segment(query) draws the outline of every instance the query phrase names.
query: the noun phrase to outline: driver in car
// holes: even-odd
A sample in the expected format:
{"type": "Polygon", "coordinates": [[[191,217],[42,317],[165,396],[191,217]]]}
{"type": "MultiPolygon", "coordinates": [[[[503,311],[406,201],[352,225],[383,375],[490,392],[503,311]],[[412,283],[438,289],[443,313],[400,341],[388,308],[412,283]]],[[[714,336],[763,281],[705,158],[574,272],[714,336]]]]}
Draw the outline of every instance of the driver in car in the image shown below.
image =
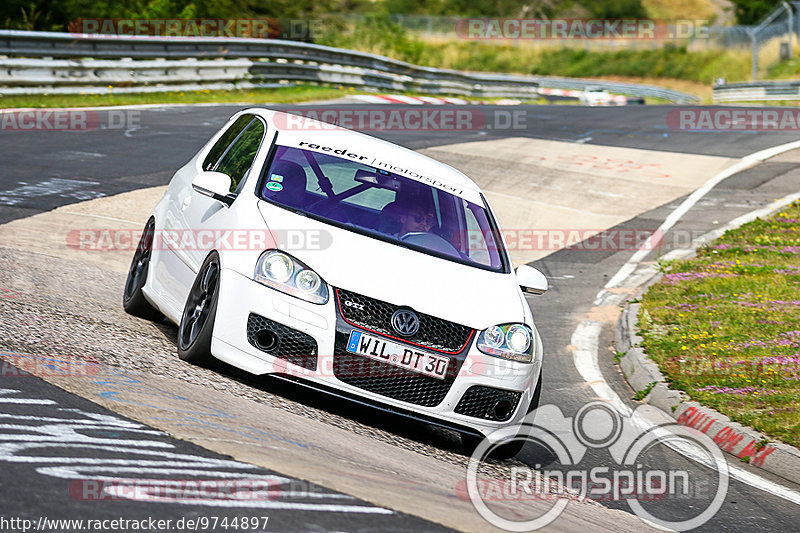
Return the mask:
{"type": "Polygon", "coordinates": [[[433,226],[435,219],[433,212],[418,204],[413,206],[404,213],[400,215],[401,229],[399,233],[401,237],[407,233],[416,232],[429,232],[433,226]]]}

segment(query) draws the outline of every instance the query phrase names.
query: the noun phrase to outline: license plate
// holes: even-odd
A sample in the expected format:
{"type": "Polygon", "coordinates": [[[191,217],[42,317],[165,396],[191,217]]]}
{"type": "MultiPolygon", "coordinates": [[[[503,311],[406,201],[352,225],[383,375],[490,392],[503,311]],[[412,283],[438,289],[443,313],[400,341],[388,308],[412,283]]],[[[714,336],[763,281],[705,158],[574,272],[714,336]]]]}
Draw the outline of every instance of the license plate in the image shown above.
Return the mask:
{"type": "Polygon", "coordinates": [[[411,348],[385,339],[354,330],[350,335],[346,351],[379,360],[398,367],[410,370],[439,379],[444,379],[449,362],[449,358],[411,348]]]}

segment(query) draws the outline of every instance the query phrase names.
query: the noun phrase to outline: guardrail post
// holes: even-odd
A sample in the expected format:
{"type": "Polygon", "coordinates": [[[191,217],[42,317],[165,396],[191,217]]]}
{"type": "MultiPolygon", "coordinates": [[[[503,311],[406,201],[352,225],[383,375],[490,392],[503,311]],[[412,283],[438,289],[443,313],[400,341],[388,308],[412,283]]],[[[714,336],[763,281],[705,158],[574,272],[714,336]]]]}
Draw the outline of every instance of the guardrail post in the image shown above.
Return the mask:
{"type": "Polygon", "coordinates": [[[789,4],[784,0],[782,4],[786,11],[788,15],[788,21],[787,27],[789,39],[789,58],[793,60],[794,54],[793,50],[794,34],[794,30],[793,11],[789,4]]]}
{"type": "MultiPolygon", "coordinates": [[[[793,29],[793,34],[797,35],[798,33],[798,27],[796,26],[800,26],[800,22],[796,17],[795,22],[795,26],[793,29]]],[[[800,11],[800,7],[797,6],[800,4],[800,2],[795,1],[791,1],[791,6],[799,11],[800,11]]]]}
{"type": "Polygon", "coordinates": [[[756,31],[748,29],[747,32],[748,36],[751,38],[752,44],[752,71],[752,81],[757,81],[757,77],[758,59],[757,55],[758,53],[757,40],[756,31]]]}

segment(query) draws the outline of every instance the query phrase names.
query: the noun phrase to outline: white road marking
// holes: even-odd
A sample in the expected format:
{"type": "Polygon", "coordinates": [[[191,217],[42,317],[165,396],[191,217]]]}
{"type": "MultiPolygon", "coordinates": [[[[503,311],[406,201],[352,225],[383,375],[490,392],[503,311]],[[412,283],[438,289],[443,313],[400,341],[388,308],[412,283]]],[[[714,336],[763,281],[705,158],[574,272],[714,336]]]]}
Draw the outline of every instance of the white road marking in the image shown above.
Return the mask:
{"type": "MultiPolygon", "coordinates": [[[[76,409],[62,409],[55,407],[53,412],[65,417],[0,414],[0,418],[12,423],[0,423],[0,463],[28,464],[33,466],[38,474],[74,481],[85,494],[93,494],[88,485],[80,486],[82,482],[104,482],[103,493],[112,498],[153,503],[193,505],[229,508],[247,508],[365,514],[393,514],[393,510],[355,502],[349,504],[343,501],[356,499],[346,494],[320,492],[313,487],[295,492],[294,479],[256,471],[260,468],[246,463],[172,451],[176,447],[168,441],[143,438],[119,438],[119,432],[146,433],[164,437],[168,434],[114,416],[89,413],[76,409]],[[205,491],[194,498],[193,485],[186,477],[203,480],[267,480],[276,485],[274,494],[270,493],[268,498],[240,499],[225,497],[211,497],[205,491]],[[176,484],[187,483],[187,493],[177,495],[158,489],[176,484]],[[156,475],[158,479],[143,479],[126,476],[156,475]],[[94,434],[83,434],[86,429],[95,430],[94,434]],[[36,426],[30,422],[44,422],[36,426]],[[318,501],[292,501],[305,499],[318,501]]],[[[58,405],[55,401],[46,399],[14,397],[22,392],[15,389],[0,389],[0,403],[58,405]]]]}
{"type": "MultiPolygon", "coordinates": [[[[800,140],[757,152],[743,157],[741,161],[714,176],[688,197],[666,218],[657,231],[663,236],[670,229],[702,198],[714,187],[725,179],[762,161],[774,156],[800,147],[800,140]]],[[[641,262],[652,250],[647,247],[643,247],[633,255],[629,261],[611,278],[605,287],[609,288],[616,287],[632,273],[641,262]]]]}
{"type": "Polygon", "coordinates": [[[587,192],[593,194],[615,198],[625,198],[625,195],[613,193],[605,191],[600,191],[591,189],[587,192]]]}
{"type": "Polygon", "coordinates": [[[56,155],[63,159],[73,160],[77,159],[79,160],[91,158],[103,158],[107,155],[100,153],[91,152],[75,151],[62,151],[55,154],[56,155]]]}
{"type": "Polygon", "coordinates": [[[43,399],[14,398],[0,398],[0,403],[13,404],[27,404],[50,405],[57,403],[51,400],[43,399]]]}
{"type": "Polygon", "coordinates": [[[379,507],[362,506],[354,505],[301,503],[289,502],[279,502],[260,500],[256,501],[220,500],[213,500],[194,499],[190,500],[172,500],[164,503],[195,505],[203,505],[216,507],[237,508],[251,508],[285,510],[331,512],[340,513],[387,514],[394,514],[391,510],[379,507]]]}
{"type": "MultiPolygon", "coordinates": [[[[571,338],[573,349],[573,362],[578,372],[599,398],[612,404],[624,415],[629,416],[632,411],[606,381],[599,367],[598,356],[598,342],[603,323],[595,320],[587,320],[579,324],[571,338]]],[[[745,156],[740,162],[714,176],[682,202],[667,218],[658,229],[662,235],[678,222],[683,215],[717,184],[736,173],[771,157],[800,147],[800,140],[774,147],[745,156]]],[[[636,272],[637,268],[651,250],[643,248],[636,252],[619,270],[596,296],[594,302],[595,306],[621,305],[627,295],[606,290],[622,286],[624,282],[642,275],[636,272]]],[[[729,476],[750,486],[775,495],[796,504],[800,504],[800,492],[793,490],[729,463],[729,476]]],[[[747,221],[779,209],[797,199],[800,195],[794,194],[783,198],[765,207],[739,217],[725,226],[707,234],[720,234],[725,230],[747,221]]],[[[637,416],[637,422],[643,430],[648,430],[656,426],[653,422],[637,416]]],[[[666,442],[671,447],[678,449],[670,442],[666,442]]]]}

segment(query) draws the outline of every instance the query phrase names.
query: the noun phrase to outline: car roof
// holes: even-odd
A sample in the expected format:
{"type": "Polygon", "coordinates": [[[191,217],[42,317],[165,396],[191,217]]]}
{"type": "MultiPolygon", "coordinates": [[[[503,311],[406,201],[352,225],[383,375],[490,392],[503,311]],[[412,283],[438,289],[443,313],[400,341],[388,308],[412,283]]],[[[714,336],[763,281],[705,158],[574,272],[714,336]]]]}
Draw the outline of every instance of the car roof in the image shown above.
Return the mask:
{"type": "MultiPolygon", "coordinates": [[[[346,148],[361,153],[368,154],[414,173],[432,177],[454,187],[473,192],[469,196],[474,196],[482,191],[474,181],[455,168],[409,149],[368,135],[306,117],[302,117],[302,122],[297,122],[297,116],[264,108],[252,108],[242,111],[257,114],[278,130],[278,144],[295,146],[301,142],[314,143],[321,146],[346,148]]],[[[387,166],[392,171],[398,170],[387,166]]]]}

